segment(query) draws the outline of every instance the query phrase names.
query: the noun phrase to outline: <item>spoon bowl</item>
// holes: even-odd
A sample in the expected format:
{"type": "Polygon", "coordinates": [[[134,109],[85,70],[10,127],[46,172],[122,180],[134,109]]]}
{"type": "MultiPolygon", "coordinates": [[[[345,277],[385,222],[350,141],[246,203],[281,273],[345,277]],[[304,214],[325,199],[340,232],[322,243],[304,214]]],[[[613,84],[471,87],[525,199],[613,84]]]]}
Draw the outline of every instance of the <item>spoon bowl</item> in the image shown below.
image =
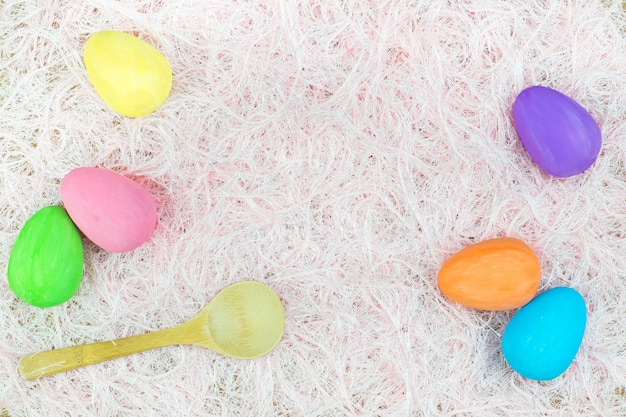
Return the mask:
{"type": "Polygon", "coordinates": [[[278,344],[284,332],[285,319],[284,308],[277,294],[269,287],[261,283],[252,281],[244,281],[226,287],[213,298],[200,312],[197,316],[185,323],[175,327],[146,334],[119,339],[29,354],[21,358],[18,368],[22,378],[30,380],[148,350],[172,345],[189,344],[205,347],[226,356],[241,359],[253,359],[267,354],[278,344]]]}

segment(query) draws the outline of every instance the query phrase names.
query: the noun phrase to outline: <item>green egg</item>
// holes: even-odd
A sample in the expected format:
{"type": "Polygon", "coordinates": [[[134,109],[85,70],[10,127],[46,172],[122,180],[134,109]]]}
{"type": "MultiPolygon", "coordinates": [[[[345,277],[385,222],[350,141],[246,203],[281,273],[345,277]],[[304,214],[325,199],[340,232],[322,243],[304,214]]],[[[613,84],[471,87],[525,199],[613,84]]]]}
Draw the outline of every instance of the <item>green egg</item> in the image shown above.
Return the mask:
{"type": "Polygon", "coordinates": [[[79,231],[70,218],[65,209],[59,206],[48,206],[39,210],[25,223],[16,240],[11,252],[8,265],[8,281],[11,288],[17,297],[29,304],[39,307],[48,307],[58,305],[70,299],[77,291],[83,275],[83,248],[81,236],[79,231]]]}

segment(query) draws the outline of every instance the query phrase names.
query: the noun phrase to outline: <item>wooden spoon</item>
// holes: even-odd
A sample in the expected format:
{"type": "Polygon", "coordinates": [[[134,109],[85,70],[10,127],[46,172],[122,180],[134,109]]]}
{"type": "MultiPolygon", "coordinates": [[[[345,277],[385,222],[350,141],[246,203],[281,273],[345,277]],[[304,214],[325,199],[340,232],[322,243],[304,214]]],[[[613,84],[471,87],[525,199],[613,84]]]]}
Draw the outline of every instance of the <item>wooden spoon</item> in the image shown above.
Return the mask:
{"type": "Polygon", "coordinates": [[[277,294],[266,285],[252,281],[245,281],[228,286],[215,296],[196,317],[179,326],[138,336],[29,354],[21,358],[18,367],[22,378],[30,380],[148,350],[171,345],[190,344],[206,347],[226,356],[242,359],[252,359],[270,352],[278,343],[283,335],[285,321],[284,308],[277,294]]]}

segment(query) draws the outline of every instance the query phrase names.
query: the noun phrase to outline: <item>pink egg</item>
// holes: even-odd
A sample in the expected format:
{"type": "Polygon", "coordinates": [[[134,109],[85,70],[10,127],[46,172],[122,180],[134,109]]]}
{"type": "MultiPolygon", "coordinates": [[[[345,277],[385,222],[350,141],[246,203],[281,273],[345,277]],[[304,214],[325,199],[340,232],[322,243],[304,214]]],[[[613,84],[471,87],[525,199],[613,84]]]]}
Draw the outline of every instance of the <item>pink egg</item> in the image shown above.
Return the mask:
{"type": "Polygon", "coordinates": [[[66,210],[73,221],[86,237],[105,250],[118,253],[131,251],[147,241],[152,235],[156,227],[157,215],[156,202],[150,193],[144,188],[129,178],[110,170],[103,168],[84,167],[72,170],[63,178],[60,188],[61,196],[66,210]]]}

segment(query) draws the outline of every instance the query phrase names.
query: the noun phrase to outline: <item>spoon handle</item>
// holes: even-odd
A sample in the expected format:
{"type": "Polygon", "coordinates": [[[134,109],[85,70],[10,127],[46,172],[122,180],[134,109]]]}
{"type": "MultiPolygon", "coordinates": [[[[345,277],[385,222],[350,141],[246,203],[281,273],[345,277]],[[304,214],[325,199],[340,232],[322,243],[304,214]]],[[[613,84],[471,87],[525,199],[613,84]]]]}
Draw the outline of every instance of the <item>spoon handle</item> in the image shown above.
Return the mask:
{"type": "Polygon", "coordinates": [[[25,379],[30,380],[81,367],[106,361],[132,354],[170,345],[198,343],[198,336],[189,327],[184,325],[146,334],[102,342],[76,346],[30,354],[21,358],[18,367],[21,376],[25,379]]]}

